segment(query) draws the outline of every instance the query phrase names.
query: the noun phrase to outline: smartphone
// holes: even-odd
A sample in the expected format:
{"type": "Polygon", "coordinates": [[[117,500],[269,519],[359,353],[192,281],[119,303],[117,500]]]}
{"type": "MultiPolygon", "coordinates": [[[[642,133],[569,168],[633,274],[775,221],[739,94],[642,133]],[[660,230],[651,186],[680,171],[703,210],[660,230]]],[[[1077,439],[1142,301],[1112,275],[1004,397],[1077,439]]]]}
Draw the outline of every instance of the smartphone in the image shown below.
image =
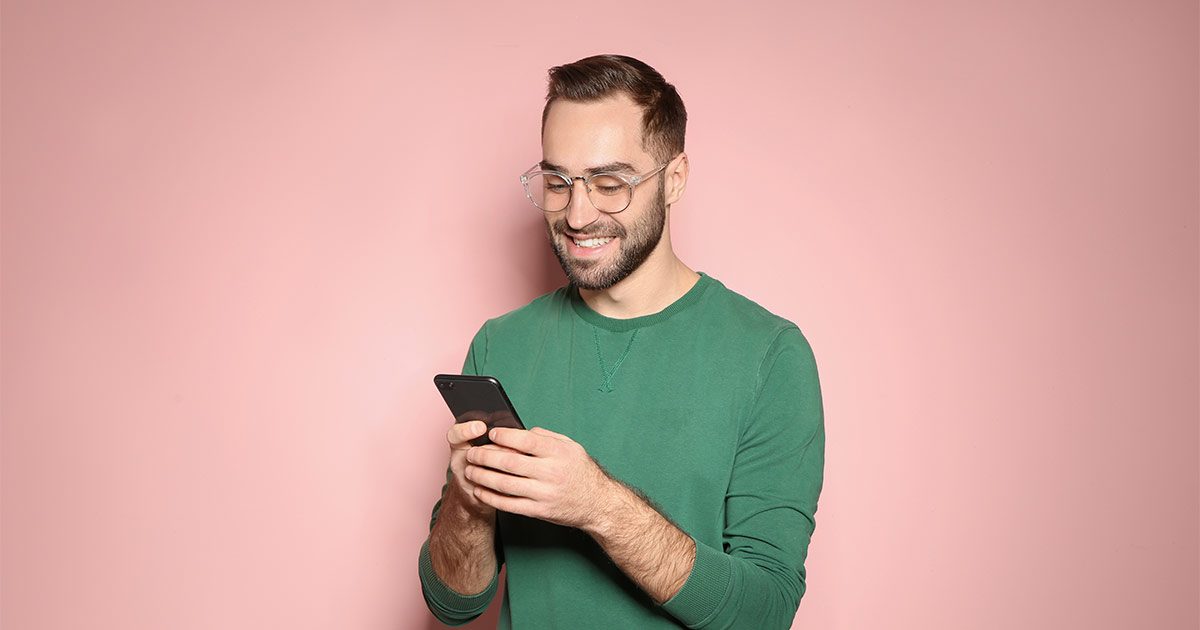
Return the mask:
{"type": "MultiPolygon", "coordinates": [[[[485,376],[437,374],[434,378],[434,382],[454,417],[457,423],[478,420],[486,422],[489,431],[494,427],[502,427],[526,429],[500,383],[495,377],[485,376]]],[[[470,441],[471,445],[478,446],[492,443],[486,432],[481,436],[470,441]]]]}

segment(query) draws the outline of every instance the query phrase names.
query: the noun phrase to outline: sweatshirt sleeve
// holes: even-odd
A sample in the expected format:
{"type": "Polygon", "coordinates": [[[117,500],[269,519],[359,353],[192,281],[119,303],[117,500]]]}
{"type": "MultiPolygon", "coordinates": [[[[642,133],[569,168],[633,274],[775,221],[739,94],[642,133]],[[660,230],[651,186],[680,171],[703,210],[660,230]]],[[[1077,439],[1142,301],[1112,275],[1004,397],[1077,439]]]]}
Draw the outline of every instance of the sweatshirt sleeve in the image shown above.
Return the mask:
{"type": "Polygon", "coordinates": [[[662,607],[690,628],[790,628],[806,588],[805,562],[823,481],[825,435],[822,402],[815,360],[810,346],[800,330],[792,326],[779,333],[764,358],[759,373],[759,391],[743,426],[725,501],[726,515],[722,548],[697,542],[694,566],[682,589],[662,607]]]}
{"type": "MultiPolygon", "coordinates": [[[[489,606],[497,591],[499,571],[495,574],[487,587],[479,594],[467,595],[456,592],[443,582],[433,569],[429,548],[428,536],[419,551],[418,570],[424,598],[431,613],[442,623],[453,626],[463,625],[481,615],[489,606]]],[[[462,369],[463,374],[476,375],[480,373],[486,350],[486,323],[476,334],[469,348],[462,369]]],[[[433,507],[429,530],[432,531],[451,479],[451,471],[447,467],[446,480],[442,487],[440,497],[433,507]]],[[[497,569],[502,562],[497,544],[497,569]]]]}

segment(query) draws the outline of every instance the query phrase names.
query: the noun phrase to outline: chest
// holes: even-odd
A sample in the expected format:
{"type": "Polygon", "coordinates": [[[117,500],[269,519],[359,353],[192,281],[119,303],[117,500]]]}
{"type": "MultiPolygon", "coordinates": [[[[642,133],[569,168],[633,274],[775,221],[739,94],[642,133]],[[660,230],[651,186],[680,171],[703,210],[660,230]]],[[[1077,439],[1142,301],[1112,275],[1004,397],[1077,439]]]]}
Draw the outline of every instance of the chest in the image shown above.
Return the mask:
{"type": "Polygon", "coordinates": [[[651,329],[638,333],[599,335],[584,327],[514,352],[489,353],[485,371],[501,379],[526,427],[540,426],[565,435],[579,443],[612,476],[644,493],[677,522],[701,519],[696,525],[707,529],[721,512],[745,411],[753,393],[756,374],[740,365],[736,357],[703,344],[703,340],[656,337],[651,329]]]}

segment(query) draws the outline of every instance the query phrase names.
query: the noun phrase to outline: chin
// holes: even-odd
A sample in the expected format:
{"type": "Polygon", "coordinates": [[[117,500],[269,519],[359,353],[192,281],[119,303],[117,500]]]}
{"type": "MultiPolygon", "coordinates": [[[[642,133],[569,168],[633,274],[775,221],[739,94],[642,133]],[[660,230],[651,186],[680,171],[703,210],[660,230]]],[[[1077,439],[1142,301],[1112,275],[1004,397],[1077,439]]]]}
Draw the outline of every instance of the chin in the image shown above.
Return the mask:
{"type": "Polygon", "coordinates": [[[598,291],[610,288],[626,278],[628,274],[620,275],[617,269],[611,266],[604,267],[592,265],[585,270],[578,270],[573,273],[567,272],[568,279],[579,288],[598,291]]]}

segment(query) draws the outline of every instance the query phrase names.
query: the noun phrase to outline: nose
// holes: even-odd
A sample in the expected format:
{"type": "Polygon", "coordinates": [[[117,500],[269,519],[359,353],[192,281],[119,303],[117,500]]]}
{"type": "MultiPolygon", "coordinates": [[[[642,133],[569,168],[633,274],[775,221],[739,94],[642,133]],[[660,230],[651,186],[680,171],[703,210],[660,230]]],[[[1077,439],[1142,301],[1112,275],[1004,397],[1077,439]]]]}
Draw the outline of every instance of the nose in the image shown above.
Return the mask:
{"type": "Polygon", "coordinates": [[[572,183],[572,193],[566,216],[569,227],[573,230],[579,230],[594,222],[599,218],[600,212],[591,202],[588,196],[587,184],[581,179],[574,179],[572,183]]]}

